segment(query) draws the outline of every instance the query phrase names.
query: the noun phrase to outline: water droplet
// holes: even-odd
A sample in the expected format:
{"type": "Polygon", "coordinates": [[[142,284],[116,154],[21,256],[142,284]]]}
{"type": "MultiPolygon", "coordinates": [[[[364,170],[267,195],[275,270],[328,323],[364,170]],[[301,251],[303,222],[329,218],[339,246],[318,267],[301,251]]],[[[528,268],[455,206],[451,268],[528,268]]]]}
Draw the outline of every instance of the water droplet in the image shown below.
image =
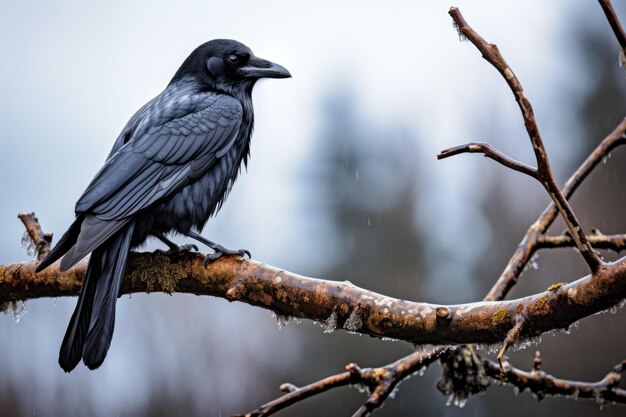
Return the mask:
{"type": "Polygon", "coordinates": [[[35,243],[27,232],[25,231],[21,239],[21,245],[26,251],[28,256],[35,257],[37,254],[37,248],[35,243]]]}
{"type": "Polygon", "coordinates": [[[371,226],[371,220],[372,219],[368,218],[367,223],[368,227],[371,226]]]}
{"type": "Polygon", "coordinates": [[[355,175],[356,181],[359,181],[359,171],[357,168],[355,171],[355,175]]]}
{"type": "Polygon", "coordinates": [[[321,323],[321,324],[324,329],[323,333],[331,333],[335,331],[337,327],[337,316],[336,312],[333,312],[326,320],[321,323]]]}
{"type": "Polygon", "coordinates": [[[275,313],[273,313],[271,317],[275,317],[280,331],[285,326],[291,321],[293,317],[291,316],[283,315],[275,313]]]}
{"type": "Polygon", "coordinates": [[[459,41],[464,42],[468,41],[468,38],[465,36],[456,22],[453,22],[453,27],[456,31],[458,35],[459,39],[459,41]]]}
{"type": "Polygon", "coordinates": [[[350,331],[355,331],[355,332],[361,329],[362,325],[362,320],[361,316],[359,312],[359,307],[357,306],[352,312],[349,317],[344,324],[344,328],[350,331]]]}
{"type": "Polygon", "coordinates": [[[380,340],[385,341],[397,342],[398,340],[398,339],[387,337],[381,337],[380,340]]]}
{"type": "Polygon", "coordinates": [[[536,346],[540,344],[542,340],[542,336],[537,336],[519,340],[514,343],[512,349],[515,350],[521,350],[536,346]]]}
{"type": "Polygon", "coordinates": [[[19,323],[22,317],[27,313],[26,304],[24,301],[11,301],[4,303],[0,304],[0,310],[9,316],[15,323],[19,323]]]}
{"type": "Polygon", "coordinates": [[[467,401],[467,398],[463,398],[458,396],[455,394],[451,394],[448,398],[446,402],[446,406],[450,406],[452,404],[460,408],[462,408],[466,405],[467,401]]]}
{"type": "Polygon", "coordinates": [[[523,269],[522,273],[524,273],[529,269],[531,268],[535,270],[539,269],[538,259],[539,261],[539,254],[535,253],[523,269]]]}

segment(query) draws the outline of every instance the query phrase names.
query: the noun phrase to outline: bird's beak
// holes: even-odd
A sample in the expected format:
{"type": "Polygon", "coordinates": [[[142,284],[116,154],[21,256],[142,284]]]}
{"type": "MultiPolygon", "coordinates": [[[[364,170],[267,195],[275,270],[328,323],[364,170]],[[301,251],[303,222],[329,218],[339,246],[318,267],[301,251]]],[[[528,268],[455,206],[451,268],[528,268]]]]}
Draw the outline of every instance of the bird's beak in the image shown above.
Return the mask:
{"type": "Polygon", "coordinates": [[[291,74],[287,69],[280,65],[260,58],[253,57],[248,62],[246,66],[240,68],[246,78],[291,78],[291,74]]]}

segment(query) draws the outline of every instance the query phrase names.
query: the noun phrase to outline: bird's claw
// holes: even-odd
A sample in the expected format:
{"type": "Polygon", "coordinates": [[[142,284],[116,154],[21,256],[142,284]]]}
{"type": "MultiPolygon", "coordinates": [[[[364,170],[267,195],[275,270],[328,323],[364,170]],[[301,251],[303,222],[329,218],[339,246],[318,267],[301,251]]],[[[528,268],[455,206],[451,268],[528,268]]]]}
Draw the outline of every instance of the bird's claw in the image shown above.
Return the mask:
{"type": "Polygon", "coordinates": [[[220,246],[216,247],[218,248],[213,248],[215,252],[205,255],[204,262],[205,266],[215,261],[223,256],[233,256],[231,255],[239,256],[250,259],[251,255],[250,251],[245,249],[233,250],[220,246]]]}
{"type": "Polygon", "coordinates": [[[194,251],[198,252],[199,248],[194,244],[186,244],[173,247],[167,250],[157,249],[153,252],[159,254],[166,256],[174,256],[194,251]]]}

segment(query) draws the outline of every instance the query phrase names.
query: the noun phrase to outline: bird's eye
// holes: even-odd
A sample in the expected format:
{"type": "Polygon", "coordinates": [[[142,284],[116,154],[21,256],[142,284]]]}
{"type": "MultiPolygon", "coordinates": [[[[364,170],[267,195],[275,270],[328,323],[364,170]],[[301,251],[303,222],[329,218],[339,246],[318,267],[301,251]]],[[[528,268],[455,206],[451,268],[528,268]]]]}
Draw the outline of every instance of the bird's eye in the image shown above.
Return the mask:
{"type": "Polygon", "coordinates": [[[227,57],[227,62],[231,65],[235,66],[239,64],[240,63],[240,59],[238,55],[232,54],[227,57]]]}

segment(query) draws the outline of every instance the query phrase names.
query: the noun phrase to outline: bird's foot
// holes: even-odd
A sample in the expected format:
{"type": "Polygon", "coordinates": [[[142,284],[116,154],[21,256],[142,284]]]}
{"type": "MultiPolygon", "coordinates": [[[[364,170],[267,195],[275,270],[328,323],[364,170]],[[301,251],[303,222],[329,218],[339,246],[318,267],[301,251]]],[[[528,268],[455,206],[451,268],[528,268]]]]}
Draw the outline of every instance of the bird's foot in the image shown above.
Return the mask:
{"type": "Polygon", "coordinates": [[[155,253],[167,256],[174,256],[199,250],[195,244],[185,244],[183,245],[176,245],[172,246],[167,250],[156,249],[154,252],[155,253]]]}
{"type": "Polygon", "coordinates": [[[234,250],[228,249],[220,245],[216,245],[211,247],[215,252],[205,255],[204,262],[205,266],[214,261],[224,256],[229,256],[234,255],[244,257],[251,258],[251,255],[249,251],[245,249],[234,250]]]}

